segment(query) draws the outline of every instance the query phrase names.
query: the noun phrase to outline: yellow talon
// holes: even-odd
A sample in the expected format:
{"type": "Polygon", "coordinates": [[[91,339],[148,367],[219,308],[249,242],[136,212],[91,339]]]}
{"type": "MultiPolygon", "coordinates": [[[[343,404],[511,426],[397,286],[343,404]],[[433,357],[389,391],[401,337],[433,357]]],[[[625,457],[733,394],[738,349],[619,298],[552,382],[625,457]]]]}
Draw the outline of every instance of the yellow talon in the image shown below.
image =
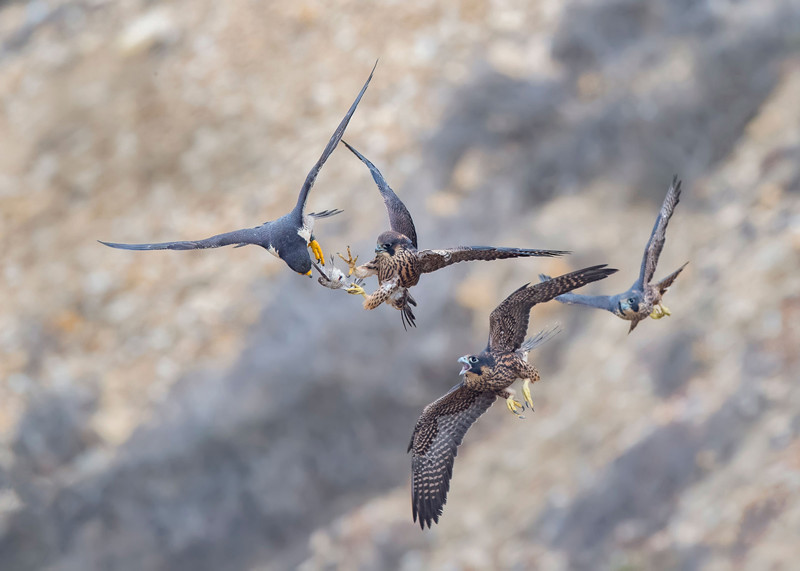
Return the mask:
{"type": "Polygon", "coordinates": [[[525,402],[530,406],[531,410],[533,410],[533,402],[530,389],[531,384],[530,379],[526,378],[523,383],[522,390],[525,402]]]}
{"type": "Polygon", "coordinates": [[[657,304],[653,309],[650,315],[651,318],[656,319],[660,319],[666,316],[670,316],[671,314],[670,310],[662,304],[657,304]]]}
{"type": "Polygon", "coordinates": [[[509,396],[506,400],[506,404],[509,411],[514,414],[520,418],[525,418],[520,414],[524,409],[522,403],[513,398],[513,396],[509,396]]]}
{"type": "Polygon", "coordinates": [[[348,264],[349,267],[348,276],[352,275],[354,273],[358,256],[354,258],[352,256],[351,251],[349,246],[347,246],[347,253],[348,257],[346,258],[340,253],[336,253],[344,262],[348,264]]]}
{"type": "Polygon", "coordinates": [[[345,289],[346,292],[353,295],[361,295],[366,298],[367,296],[366,292],[359,284],[353,284],[345,289]]]}
{"type": "Polygon", "coordinates": [[[314,238],[309,243],[309,247],[311,248],[313,253],[315,256],[317,261],[321,263],[324,267],[325,263],[324,256],[321,246],[314,238]]]}

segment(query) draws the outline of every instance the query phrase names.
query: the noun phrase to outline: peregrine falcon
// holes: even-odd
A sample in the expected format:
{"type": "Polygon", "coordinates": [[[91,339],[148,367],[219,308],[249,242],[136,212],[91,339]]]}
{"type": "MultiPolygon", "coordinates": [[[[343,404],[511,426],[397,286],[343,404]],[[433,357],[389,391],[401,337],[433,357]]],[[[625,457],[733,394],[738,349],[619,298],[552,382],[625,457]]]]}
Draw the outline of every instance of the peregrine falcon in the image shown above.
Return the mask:
{"type": "Polygon", "coordinates": [[[237,247],[252,244],[261,246],[284,261],[292,270],[303,275],[312,276],[312,262],[308,252],[309,246],[317,259],[324,265],[324,258],[321,247],[315,239],[312,231],[315,219],[328,217],[342,212],[337,209],[311,213],[306,213],[305,208],[308,195],[322,167],[341,139],[347,126],[370,82],[374,73],[377,62],[354,102],[336,129],[319,159],[309,172],[299,194],[296,205],[292,211],[285,215],[256,227],[237,230],[217,235],[203,240],[137,244],[124,244],[99,241],[103,244],[115,248],[131,250],[187,250],[213,248],[230,245],[237,247]]]}
{"type": "Polygon", "coordinates": [[[377,274],[380,288],[370,295],[357,283],[344,290],[351,294],[362,295],[365,299],[363,305],[365,309],[371,310],[386,302],[402,312],[401,316],[404,324],[414,325],[414,315],[410,306],[417,304],[407,290],[418,283],[422,274],[432,272],[458,262],[482,260],[486,261],[531,256],[552,257],[570,253],[566,251],[476,246],[432,250],[428,249],[418,250],[416,230],[409,211],[389,186],[380,172],[370,161],[346,142],[341,142],[369,168],[386,205],[391,229],[379,235],[375,249],[376,257],[365,265],[356,266],[357,257],[353,259],[348,247],[348,258],[341,257],[350,267],[349,274],[361,279],[377,274]]]}
{"type": "MultiPolygon", "coordinates": [[[[629,333],[648,316],[656,320],[672,314],[662,302],[662,297],[688,263],[685,263],[675,271],[656,283],[651,283],[657,263],[665,242],[665,234],[668,223],[679,200],[681,192],[681,182],[675,176],[665,198],[645,250],[638,279],[627,291],[613,296],[592,296],[569,293],[559,296],[555,299],[561,303],[583,305],[606,310],[625,320],[631,321],[629,333]]],[[[550,279],[545,274],[539,274],[542,280],[550,279]]]]}
{"type": "Polygon", "coordinates": [[[451,389],[447,394],[425,407],[416,424],[408,449],[412,454],[412,512],[414,520],[423,528],[437,522],[445,504],[455,456],[467,430],[491,405],[497,397],[506,399],[507,408],[518,416],[523,408],[510,387],[517,379],[525,379],[522,389],[525,402],[533,407],[529,384],[540,379],[537,370],[527,362],[527,352],[544,340],[543,334],[526,341],[530,310],[536,304],[548,301],[563,293],[597,280],[603,279],[618,270],[599,265],[572,272],[541,283],[525,285],[513,292],[491,313],[488,345],[480,354],[461,356],[463,381],[451,389]]]}

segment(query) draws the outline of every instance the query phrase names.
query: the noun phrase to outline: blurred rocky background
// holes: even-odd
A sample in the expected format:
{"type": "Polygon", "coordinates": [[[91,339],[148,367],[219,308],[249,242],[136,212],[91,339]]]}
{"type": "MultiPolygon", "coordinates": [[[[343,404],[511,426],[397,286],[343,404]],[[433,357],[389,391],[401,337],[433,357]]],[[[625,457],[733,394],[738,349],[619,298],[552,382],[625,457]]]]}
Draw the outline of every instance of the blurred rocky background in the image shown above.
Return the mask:
{"type": "MultiPolygon", "coordinates": [[[[797,0],[567,1],[331,2],[33,0],[0,2],[0,242],[0,570],[470,569],[793,569],[800,556],[800,4],[797,0]],[[574,250],[563,260],[527,260],[465,265],[427,276],[416,290],[418,329],[404,332],[398,312],[386,307],[365,313],[358,298],[321,288],[256,247],[195,252],[125,252],[102,247],[96,239],[133,242],[198,238],[272,219],[293,206],[300,185],[378,57],[376,75],[345,136],[376,163],[415,215],[421,248],[484,243],[574,250]],[[657,277],[691,261],[666,298],[672,318],[644,322],[629,337],[627,324],[605,313],[551,303],[534,309],[531,331],[559,322],[563,333],[531,355],[544,380],[535,386],[536,410],[521,422],[497,405],[470,430],[456,462],[452,489],[440,525],[423,533],[411,520],[407,443],[420,410],[457,381],[457,358],[484,346],[490,310],[513,289],[537,277],[606,261],[622,271],[587,291],[616,293],[635,280],[645,243],[673,172],[684,179],[684,195],[671,224],[657,277]]],[[[327,255],[350,245],[366,260],[387,220],[368,170],[341,148],[327,162],[309,199],[311,209],[344,208],[345,214],[318,223],[317,235],[327,255]]]]}

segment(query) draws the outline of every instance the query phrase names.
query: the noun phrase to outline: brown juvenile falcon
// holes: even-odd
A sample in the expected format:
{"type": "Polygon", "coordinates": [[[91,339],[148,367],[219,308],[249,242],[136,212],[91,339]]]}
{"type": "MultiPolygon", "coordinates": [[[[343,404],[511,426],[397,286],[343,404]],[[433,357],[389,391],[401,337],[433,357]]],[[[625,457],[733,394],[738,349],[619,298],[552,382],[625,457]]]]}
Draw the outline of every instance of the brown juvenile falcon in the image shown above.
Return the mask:
{"type": "Polygon", "coordinates": [[[345,290],[351,294],[362,295],[365,299],[363,305],[365,309],[371,310],[386,302],[402,312],[403,324],[415,325],[415,318],[410,306],[417,304],[407,290],[418,283],[421,275],[435,271],[458,262],[483,260],[487,261],[523,257],[553,257],[571,253],[567,251],[477,246],[431,250],[431,249],[418,250],[416,232],[412,218],[407,208],[390,187],[374,164],[343,140],[343,144],[369,168],[386,205],[391,229],[379,235],[375,249],[376,257],[367,264],[356,266],[357,257],[353,259],[348,247],[348,259],[341,256],[350,266],[350,274],[362,279],[375,274],[378,278],[379,288],[370,295],[359,285],[353,284],[345,290]]]}
{"type": "Polygon", "coordinates": [[[611,275],[618,270],[599,265],[572,272],[534,285],[528,284],[513,292],[491,313],[488,345],[480,354],[461,356],[463,381],[438,400],[426,406],[416,424],[408,450],[412,452],[412,512],[414,520],[423,528],[437,522],[445,504],[457,449],[470,426],[488,409],[497,397],[506,398],[506,405],[512,413],[519,415],[524,405],[514,398],[515,392],[509,387],[518,379],[524,379],[522,390],[525,402],[533,407],[529,384],[540,379],[537,370],[527,362],[527,352],[544,340],[541,334],[533,339],[525,341],[531,308],[536,304],[548,301],[563,293],[611,275]]]}

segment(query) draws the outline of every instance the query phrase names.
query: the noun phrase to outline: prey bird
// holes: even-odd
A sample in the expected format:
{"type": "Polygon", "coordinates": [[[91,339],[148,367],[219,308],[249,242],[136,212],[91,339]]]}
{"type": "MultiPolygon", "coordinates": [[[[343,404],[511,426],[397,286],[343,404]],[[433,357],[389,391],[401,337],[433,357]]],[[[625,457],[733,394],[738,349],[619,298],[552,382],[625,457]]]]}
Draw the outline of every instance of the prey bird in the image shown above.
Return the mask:
{"type": "Polygon", "coordinates": [[[309,172],[300,191],[296,205],[292,211],[272,221],[268,221],[256,227],[237,230],[217,235],[201,240],[158,243],[133,244],[113,243],[100,241],[105,245],[115,248],[131,250],[188,250],[214,248],[231,245],[239,247],[251,244],[260,246],[281,259],[295,272],[310,277],[312,272],[312,261],[308,251],[310,247],[318,262],[325,263],[322,249],[312,233],[315,219],[328,217],[343,212],[337,209],[318,212],[306,213],[306,202],[310,191],[322,167],[341,139],[348,124],[368,86],[375,70],[376,64],[358,95],[332,136],[319,159],[309,172]]]}
{"type": "Polygon", "coordinates": [[[455,455],[467,430],[491,405],[497,397],[505,399],[508,410],[519,416],[524,405],[515,399],[515,392],[509,387],[518,379],[523,379],[522,391],[525,402],[533,408],[529,384],[540,379],[536,369],[526,361],[528,352],[543,341],[546,335],[541,334],[530,340],[525,341],[531,309],[536,303],[543,303],[573,289],[604,278],[618,270],[599,265],[572,272],[534,285],[527,284],[513,292],[491,313],[488,344],[480,354],[461,356],[463,380],[442,397],[425,407],[416,424],[408,449],[412,454],[412,515],[423,529],[439,519],[446,501],[455,455]]]}
{"type": "MultiPolygon", "coordinates": [[[[680,197],[681,191],[681,182],[675,176],[665,198],[644,252],[638,279],[627,291],[613,296],[594,296],[569,293],[558,296],[556,300],[562,303],[588,306],[606,310],[625,320],[631,321],[629,333],[643,320],[649,316],[655,320],[671,314],[670,310],[663,304],[662,297],[688,263],[688,261],[676,270],[658,282],[652,283],[657,263],[665,242],[665,235],[667,226],[680,197]]],[[[548,275],[540,274],[542,280],[550,279],[548,275]]]]}
{"type": "Polygon", "coordinates": [[[383,199],[388,212],[390,228],[378,236],[374,259],[366,264],[356,267],[357,257],[353,259],[348,246],[348,257],[340,256],[349,266],[349,274],[362,279],[372,275],[378,275],[379,288],[370,295],[359,284],[354,284],[346,289],[347,293],[364,296],[363,308],[373,310],[385,302],[400,310],[404,325],[414,325],[414,315],[410,306],[417,304],[408,290],[418,283],[422,274],[433,272],[455,263],[467,261],[487,261],[523,257],[553,257],[570,253],[566,251],[478,246],[463,246],[445,249],[418,249],[416,230],[411,216],[407,208],[390,187],[376,166],[343,139],[342,143],[368,167],[383,199]]]}

